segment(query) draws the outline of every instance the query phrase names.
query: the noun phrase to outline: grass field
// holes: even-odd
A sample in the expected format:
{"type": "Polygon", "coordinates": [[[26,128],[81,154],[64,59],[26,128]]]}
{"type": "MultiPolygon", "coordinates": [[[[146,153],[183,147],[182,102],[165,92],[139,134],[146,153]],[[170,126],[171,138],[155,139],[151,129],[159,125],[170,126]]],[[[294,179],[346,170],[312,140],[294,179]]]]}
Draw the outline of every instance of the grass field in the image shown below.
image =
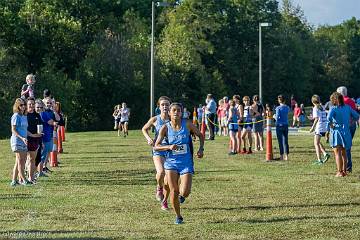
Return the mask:
{"type": "MultiPolygon", "coordinates": [[[[218,137],[215,141],[205,142],[205,158],[195,161],[195,172],[192,193],[182,207],[185,225],[174,225],[174,213],[160,210],[160,206],[154,197],[155,184],[153,164],[150,155],[150,151],[139,131],[131,131],[128,138],[117,137],[115,132],[67,133],[67,140],[64,144],[64,154],[60,155],[61,165],[47,178],[41,178],[37,185],[29,187],[19,186],[13,188],[9,186],[14,157],[10,150],[9,140],[0,140],[0,239],[175,239],[360,239],[360,160],[359,133],[356,137],[353,150],[354,172],[347,178],[335,178],[335,165],[333,155],[324,166],[316,166],[311,164],[315,157],[311,136],[290,136],[290,160],[286,162],[275,161],[270,163],[264,162],[265,154],[227,156],[228,138],[218,137]]],[[[273,146],[277,146],[276,138],[273,146]]],[[[278,156],[276,148],[274,156],[278,156]]]]}

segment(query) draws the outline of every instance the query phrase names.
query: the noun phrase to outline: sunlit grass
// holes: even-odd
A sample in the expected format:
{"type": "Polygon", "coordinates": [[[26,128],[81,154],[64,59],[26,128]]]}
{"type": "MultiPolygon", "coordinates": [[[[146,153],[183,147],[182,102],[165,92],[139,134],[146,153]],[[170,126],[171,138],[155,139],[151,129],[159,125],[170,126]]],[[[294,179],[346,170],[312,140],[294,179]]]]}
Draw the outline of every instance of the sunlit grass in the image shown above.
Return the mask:
{"type": "MultiPolygon", "coordinates": [[[[324,166],[316,166],[311,164],[315,157],[311,136],[290,136],[290,160],[286,162],[265,162],[265,153],[256,153],[252,155],[227,156],[227,148],[228,138],[222,137],[205,144],[205,158],[195,161],[195,172],[192,193],[181,208],[186,223],[180,226],[174,225],[174,213],[161,211],[159,203],[155,201],[154,194],[155,189],[154,170],[149,148],[139,131],[131,131],[129,138],[117,137],[115,132],[95,132],[66,134],[67,140],[64,144],[65,153],[60,155],[61,165],[47,178],[41,178],[36,186],[10,188],[9,183],[15,156],[11,153],[8,139],[0,141],[0,238],[27,239],[119,239],[123,238],[138,239],[309,239],[360,239],[360,218],[359,141],[358,135],[353,148],[354,172],[348,177],[339,179],[334,177],[335,165],[333,156],[324,166]]],[[[272,145],[277,146],[276,138],[272,145]]]]}

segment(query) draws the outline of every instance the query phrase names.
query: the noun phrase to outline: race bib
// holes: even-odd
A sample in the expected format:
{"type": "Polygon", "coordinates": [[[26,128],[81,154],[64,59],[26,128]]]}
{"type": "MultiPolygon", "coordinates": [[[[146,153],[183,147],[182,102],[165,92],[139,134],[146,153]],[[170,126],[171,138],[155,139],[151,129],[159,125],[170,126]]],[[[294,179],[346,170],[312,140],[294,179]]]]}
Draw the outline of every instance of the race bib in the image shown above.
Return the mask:
{"type": "Polygon", "coordinates": [[[186,154],[188,150],[187,149],[187,144],[183,144],[181,145],[177,145],[177,150],[172,150],[172,154],[175,155],[177,155],[186,154]]]}

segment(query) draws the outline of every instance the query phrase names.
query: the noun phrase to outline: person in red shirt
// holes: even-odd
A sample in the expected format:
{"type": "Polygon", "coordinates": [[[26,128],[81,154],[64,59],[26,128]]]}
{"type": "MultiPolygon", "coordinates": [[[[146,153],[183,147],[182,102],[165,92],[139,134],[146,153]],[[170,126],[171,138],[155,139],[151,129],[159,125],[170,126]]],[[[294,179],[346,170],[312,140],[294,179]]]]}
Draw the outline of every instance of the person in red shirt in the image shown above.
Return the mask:
{"type": "Polygon", "coordinates": [[[299,129],[300,123],[300,117],[299,119],[301,112],[301,108],[297,105],[299,104],[295,103],[294,111],[293,120],[292,127],[294,127],[297,122],[297,126],[299,129]]]}
{"type": "Polygon", "coordinates": [[[291,98],[291,103],[290,101],[291,106],[291,110],[293,111],[295,107],[295,103],[296,105],[297,103],[295,99],[294,95],[292,95],[291,98]]]}
{"type": "MultiPolygon", "coordinates": [[[[337,88],[337,92],[339,93],[343,96],[345,104],[350,106],[352,109],[356,111],[357,110],[356,107],[355,101],[351,99],[351,98],[347,96],[347,89],[345,86],[341,86],[337,88]]],[[[346,150],[347,158],[347,172],[352,172],[352,165],[351,148],[346,150]]],[[[350,123],[349,125],[351,137],[353,138],[355,134],[356,128],[356,120],[352,119],[350,119],[350,123]]]]}

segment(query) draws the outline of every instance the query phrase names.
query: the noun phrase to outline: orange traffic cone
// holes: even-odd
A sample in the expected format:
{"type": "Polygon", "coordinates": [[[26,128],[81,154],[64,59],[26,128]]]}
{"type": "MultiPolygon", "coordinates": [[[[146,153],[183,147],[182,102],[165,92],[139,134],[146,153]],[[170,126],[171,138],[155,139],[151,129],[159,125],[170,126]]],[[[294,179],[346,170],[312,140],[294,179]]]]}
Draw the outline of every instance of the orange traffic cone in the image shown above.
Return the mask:
{"type": "Polygon", "coordinates": [[[60,154],[61,153],[63,152],[62,141],[62,134],[61,127],[59,127],[57,131],[57,150],[60,154]]]}
{"type": "Polygon", "coordinates": [[[57,151],[54,151],[50,152],[50,166],[52,167],[56,167],[58,166],[57,155],[57,151]]]}
{"type": "Polygon", "coordinates": [[[56,130],[54,130],[53,133],[53,148],[51,152],[50,153],[50,166],[52,167],[56,167],[58,166],[57,151],[57,137],[56,130]]]}
{"type": "Polygon", "coordinates": [[[266,161],[270,161],[273,160],[273,154],[272,139],[271,124],[271,119],[269,116],[267,119],[267,129],[266,146],[266,161]]]}
{"type": "Polygon", "coordinates": [[[61,135],[62,139],[62,142],[65,142],[65,127],[64,126],[60,126],[61,135]]]}
{"type": "Polygon", "coordinates": [[[196,127],[197,123],[197,114],[196,107],[194,107],[193,114],[193,123],[196,127]]]}
{"type": "Polygon", "coordinates": [[[205,138],[206,127],[205,120],[205,116],[206,118],[205,113],[205,107],[203,107],[203,114],[202,121],[201,132],[204,138],[205,138]]]}

